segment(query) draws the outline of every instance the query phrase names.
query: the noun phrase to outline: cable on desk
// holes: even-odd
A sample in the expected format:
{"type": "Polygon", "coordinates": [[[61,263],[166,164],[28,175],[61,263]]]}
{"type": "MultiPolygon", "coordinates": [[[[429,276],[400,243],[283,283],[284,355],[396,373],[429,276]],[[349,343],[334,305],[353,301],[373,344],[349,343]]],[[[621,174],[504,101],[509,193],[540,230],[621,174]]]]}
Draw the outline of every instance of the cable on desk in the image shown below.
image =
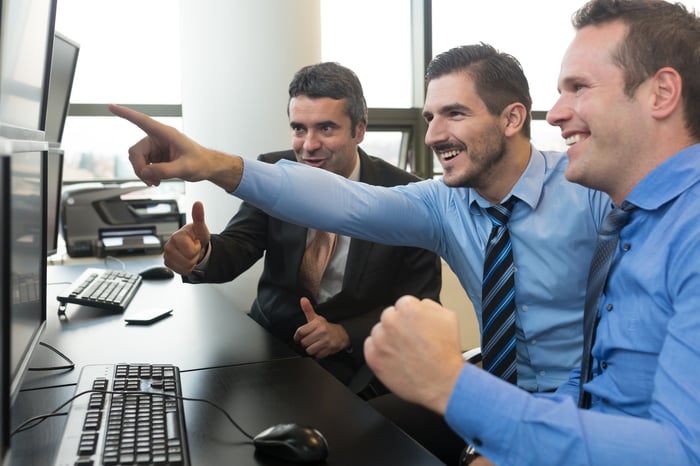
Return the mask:
{"type": "Polygon", "coordinates": [[[46,367],[30,367],[26,370],[31,371],[52,371],[65,370],[69,371],[75,369],[75,363],[69,358],[57,349],[49,344],[40,341],[39,345],[43,346],[54,352],[68,363],[67,365],[46,367]]]}
{"type": "MultiPolygon", "coordinates": [[[[253,437],[238,425],[225,409],[214,403],[206,399],[186,397],[182,396],[165,393],[157,393],[138,391],[123,391],[103,390],[90,389],[81,392],[73,396],[49,413],[36,416],[27,419],[11,432],[10,436],[14,436],[15,434],[29,430],[39,425],[40,423],[49,418],[69,414],[66,412],[59,411],[79,397],[91,393],[101,393],[115,395],[133,394],[151,396],[149,397],[158,396],[180,399],[184,401],[193,401],[205,403],[220,411],[233,425],[237,429],[247,438],[252,441],[253,437]]],[[[243,442],[248,443],[252,444],[252,442],[243,442]]]]}
{"type": "Polygon", "coordinates": [[[108,266],[108,260],[112,260],[119,263],[120,264],[123,271],[127,270],[126,269],[126,263],[115,256],[109,256],[105,256],[104,259],[105,266],[108,266]]]}

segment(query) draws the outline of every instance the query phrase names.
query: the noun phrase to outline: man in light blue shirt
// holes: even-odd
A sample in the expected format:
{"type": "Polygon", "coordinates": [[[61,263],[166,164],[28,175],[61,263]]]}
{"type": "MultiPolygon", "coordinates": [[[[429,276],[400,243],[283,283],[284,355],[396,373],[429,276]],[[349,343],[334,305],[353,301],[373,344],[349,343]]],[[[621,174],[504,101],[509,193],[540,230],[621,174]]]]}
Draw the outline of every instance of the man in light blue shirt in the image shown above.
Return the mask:
{"type": "Polygon", "coordinates": [[[448,333],[456,319],[434,303],[405,296],[385,312],[364,346],[367,361],[381,379],[399,395],[444,414],[452,428],[498,465],[621,465],[700,465],[700,222],[697,216],[700,200],[700,19],[682,5],[653,0],[592,0],[573,17],[577,33],[563,60],[559,81],[560,98],[548,115],[549,123],[559,126],[569,146],[566,178],[609,193],[616,206],[631,206],[630,222],[622,228],[605,289],[598,300],[596,337],[592,350],[593,379],[582,387],[591,397],[590,410],[576,408],[579,389],[579,370],[557,394],[532,396],[460,361],[458,340],[448,333]]]}

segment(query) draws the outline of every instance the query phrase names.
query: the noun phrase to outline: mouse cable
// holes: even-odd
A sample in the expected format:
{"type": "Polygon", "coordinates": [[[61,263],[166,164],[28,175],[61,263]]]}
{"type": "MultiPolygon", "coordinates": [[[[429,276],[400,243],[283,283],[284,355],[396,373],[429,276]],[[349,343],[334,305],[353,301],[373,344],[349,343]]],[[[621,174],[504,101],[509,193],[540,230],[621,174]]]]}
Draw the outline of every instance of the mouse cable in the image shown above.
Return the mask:
{"type": "Polygon", "coordinates": [[[55,353],[69,364],[59,366],[43,367],[28,367],[27,370],[30,371],[54,371],[63,370],[70,371],[75,368],[75,363],[69,358],[60,351],[51,345],[47,343],[40,341],[39,345],[43,346],[55,353]]]}
{"type": "Polygon", "coordinates": [[[123,391],[103,390],[89,389],[76,394],[49,413],[35,416],[27,419],[11,432],[10,436],[31,429],[35,427],[45,420],[52,417],[66,415],[69,413],[59,411],[69,404],[74,400],[84,395],[91,393],[98,393],[116,395],[128,395],[133,394],[151,396],[149,397],[160,396],[188,401],[192,401],[201,402],[207,404],[221,412],[233,425],[239,431],[247,438],[252,441],[253,437],[238,425],[225,409],[214,403],[208,400],[200,398],[194,398],[165,393],[158,393],[139,391],[123,391]]]}

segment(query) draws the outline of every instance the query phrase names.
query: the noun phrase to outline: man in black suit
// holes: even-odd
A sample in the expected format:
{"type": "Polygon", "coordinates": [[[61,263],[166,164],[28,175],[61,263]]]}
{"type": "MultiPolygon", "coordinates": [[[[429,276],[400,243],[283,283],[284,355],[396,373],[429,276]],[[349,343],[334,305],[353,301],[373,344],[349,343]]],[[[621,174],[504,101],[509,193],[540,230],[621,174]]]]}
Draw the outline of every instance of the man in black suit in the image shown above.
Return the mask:
{"type": "MultiPolygon", "coordinates": [[[[195,203],[192,212],[193,221],[174,234],[165,246],[165,263],[190,283],[231,281],[245,271],[265,254],[264,268],[258,284],[258,292],[249,315],[268,330],[303,354],[315,357],[319,363],[346,384],[357,384],[353,379],[364,365],[363,343],[383,309],[405,294],[438,300],[441,287],[441,265],[437,255],[421,249],[389,246],[338,236],[317,295],[300,280],[299,271],[305,251],[317,232],[269,216],[245,202],[221,234],[210,234],[206,226],[202,203],[195,203]]],[[[292,150],[260,155],[260,159],[272,164],[284,158],[331,171],[344,177],[374,185],[390,186],[408,184],[418,178],[378,158],[367,155],[358,145],[363,140],[367,123],[367,109],[360,82],[352,71],[335,63],[321,63],[302,68],[295,75],[289,87],[288,113],[292,132],[292,150]]],[[[367,375],[361,370],[358,380],[367,375]]]]}

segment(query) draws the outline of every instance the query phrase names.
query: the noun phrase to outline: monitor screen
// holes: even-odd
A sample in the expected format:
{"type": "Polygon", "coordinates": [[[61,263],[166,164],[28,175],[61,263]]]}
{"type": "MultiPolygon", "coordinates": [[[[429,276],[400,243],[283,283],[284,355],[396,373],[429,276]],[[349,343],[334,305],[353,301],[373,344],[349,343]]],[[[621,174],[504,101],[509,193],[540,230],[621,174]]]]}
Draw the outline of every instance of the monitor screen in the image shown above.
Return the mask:
{"type": "Polygon", "coordinates": [[[62,139],[62,135],[69,106],[70,98],[79,52],[79,45],[57,32],[54,36],[52,58],[51,56],[50,76],[46,106],[45,124],[44,128],[46,141],[60,143],[62,139]]]}
{"type": "Polygon", "coordinates": [[[11,127],[37,131],[42,138],[45,96],[48,85],[48,70],[51,47],[53,41],[56,0],[2,0],[0,16],[0,122],[11,127]]]}
{"type": "Polygon", "coordinates": [[[2,377],[10,383],[3,385],[2,399],[0,403],[3,418],[2,441],[6,449],[9,442],[7,429],[11,415],[11,407],[25,375],[30,358],[43,332],[46,321],[46,245],[45,227],[46,221],[44,186],[43,176],[48,144],[41,141],[11,141],[11,156],[3,156],[3,178],[0,182],[2,198],[0,202],[3,230],[3,243],[0,310],[2,322],[0,343],[2,358],[2,377]]]}
{"type": "Polygon", "coordinates": [[[0,154],[0,250],[4,253],[0,257],[0,394],[0,464],[3,464],[9,447],[10,417],[9,413],[10,403],[10,380],[9,313],[8,305],[10,293],[10,264],[9,255],[3,251],[10,251],[10,225],[9,221],[10,199],[10,155],[6,154],[0,154]]]}
{"type": "Polygon", "coordinates": [[[59,226],[61,199],[62,178],[64,154],[63,150],[56,148],[52,148],[47,152],[45,174],[44,178],[46,198],[46,239],[47,257],[57,253],[58,248],[59,226]]]}

